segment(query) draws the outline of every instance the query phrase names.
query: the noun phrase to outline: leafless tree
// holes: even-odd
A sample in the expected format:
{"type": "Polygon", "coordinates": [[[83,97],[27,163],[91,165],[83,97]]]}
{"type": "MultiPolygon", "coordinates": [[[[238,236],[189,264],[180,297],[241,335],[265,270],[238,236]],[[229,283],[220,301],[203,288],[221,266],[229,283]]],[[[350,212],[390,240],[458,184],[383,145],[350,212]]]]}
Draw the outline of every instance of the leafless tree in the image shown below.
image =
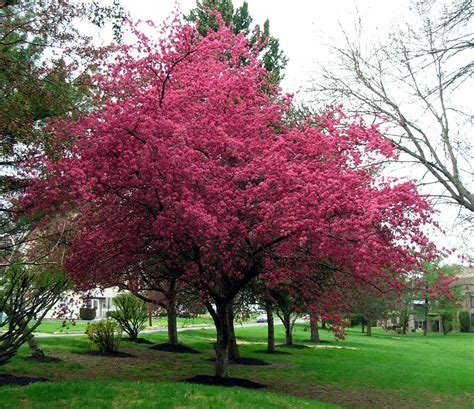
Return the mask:
{"type": "Polygon", "coordinates": [[[472,97],[474,42],[472,18],[474,8],[472,0],[457,0],[447,9],[438,0],[412,0],[408,25],[392,30],[386,42],[368,44],[364,39],[364,25],[360,18],[356,23],[356,34],[349,33],[345,28],[341,28],[344,36],[344,46],[332,48],[336,63],[322,68],[322,74],[316,85],[316,90],[331,98],[333,103],[342,103],[363,114],[390,125],[384,132],[408,159],[407,161],[423,165],[426,173],[420,180],[420,184],[433,185],[429,191],[438,201],[457,205],[471,227],[474,219],[474,164],[472,131],[474,123],[474,114],[472,110],[472,97]]]}

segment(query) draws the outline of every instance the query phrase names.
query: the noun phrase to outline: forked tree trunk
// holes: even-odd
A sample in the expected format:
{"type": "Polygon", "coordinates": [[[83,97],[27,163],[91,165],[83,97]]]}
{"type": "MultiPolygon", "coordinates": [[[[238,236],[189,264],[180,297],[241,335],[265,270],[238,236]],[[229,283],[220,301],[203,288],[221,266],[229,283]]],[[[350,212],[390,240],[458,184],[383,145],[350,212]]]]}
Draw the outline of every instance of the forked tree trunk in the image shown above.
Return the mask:
{"type": "Polygon", "coordinates": [[[372,334],[371,330],[372,326],[372,322],[370,318],[367,318],[367,327],[366,334],[367,336],[371,336],[372,334]]]}
{"type": "Polygon", "coordinates": [[[230,333],[229,348],[229,360],[231,361],[240,359],[240,355],[237,343],[235,334],[234,321],[234,313],[232,305],[230,305],[229,308],[229,329],[230,333]]]}
{"type": "Polygon", "coordinates": [[[225,378],[229,376],[228,366],[229,356],[230,333],[229,318],[229,311],[231,303],[230,303],[225,300],[218,300],[216,303],[216,316],[214,317],[217,333],[217,341],[215,345],[216,356],[215,371],[215,376],[225,378]]]}
{"type": "Polygon", "coordinates": [[[320,342],[320,339],[318,327],[318,316],[314,314],[310,314],[310,326],[311,336],[310,341],[313,342],[320,342]]]}
{"type": "Polygon", "coordinates": [[[274,319],[273,315],[272,306],[270,302],[269,301],[266,305],[267,323],[267,352],[270,353],[274,353],[275,351],[275,342],[274,323],[274,319]]]}

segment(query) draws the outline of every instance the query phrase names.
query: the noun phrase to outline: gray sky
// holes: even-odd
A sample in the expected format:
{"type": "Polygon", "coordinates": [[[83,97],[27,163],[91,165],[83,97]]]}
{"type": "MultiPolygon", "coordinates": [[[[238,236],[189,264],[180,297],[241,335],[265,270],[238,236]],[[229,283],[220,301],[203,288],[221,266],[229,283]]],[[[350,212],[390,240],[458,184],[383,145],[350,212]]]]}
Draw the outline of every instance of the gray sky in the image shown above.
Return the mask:
{"type": "MultiPolygon", "coordinates": [[[[249,12],[253,19],[253,23],[262,25],[267,18],[270,20],[270,29],[273,35],[280,40],[281,47],[289,59],[282,88],[288,92],[302,92],[310,86],[310,79],[315,70],[315,64],[323,63],[330,59],[326,45],[333,44],[340,36],[340,24],[350,30],[358,13],[363,20],[367,22],[367,31],[372,36],[383,36],[391,25],[402,19],[401,9],[406,11],[408,0],[333,0],[329,1],[315,0],[294,0],[290,2],[286,0],[248,0],[249,12]]],[[[133,18],[154,20],[155,24],[161,22],[172,14],[176,4],[175,0],[122,0],[123,5],[133,18]]],[[[181,10],[186,13],[195,6],[196,0],[182,0],[177,2],[181,10]]],[[[244,0],[233,0],[234,6],[239,7],[244,0]]]]}

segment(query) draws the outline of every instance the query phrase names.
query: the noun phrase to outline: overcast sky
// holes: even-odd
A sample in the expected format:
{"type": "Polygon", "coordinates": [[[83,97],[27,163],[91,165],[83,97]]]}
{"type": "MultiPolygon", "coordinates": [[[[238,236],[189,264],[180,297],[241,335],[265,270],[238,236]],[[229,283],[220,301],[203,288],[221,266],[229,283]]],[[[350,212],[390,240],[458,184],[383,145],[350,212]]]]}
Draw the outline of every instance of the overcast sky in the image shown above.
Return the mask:
{"type": "MultiPolygon", "coordinates": [[[[294,0],[290,2],[286,0],[248,0],[249,12],[253,19],[253,23],[263,25],[264,20],[269,19],[271,33],[280,40],[281,47],[289,59],[284,81],[282,85],[286,92],[306,91],[310,86],[310,80],[318,63],[324,63],[330,58],[326,46],[340,39],[340,24],[350,31],[358,12],[364,22],[368,33],[372,36],[384,36],[389,28],[403,18],[402,10],[407,10],[408,0],[330,0],[294,0]]],[[[150,19],[157,23],[161,22],[172,14],[177,3],[182,12],[186,13],[196,5],[196,0],[182,0],[177,2],[174,0],[122,0],[122,4],[134,19],[150,19]]],[[[244,0],[233,0],[234,6],[239,7],[244,0]]]]}

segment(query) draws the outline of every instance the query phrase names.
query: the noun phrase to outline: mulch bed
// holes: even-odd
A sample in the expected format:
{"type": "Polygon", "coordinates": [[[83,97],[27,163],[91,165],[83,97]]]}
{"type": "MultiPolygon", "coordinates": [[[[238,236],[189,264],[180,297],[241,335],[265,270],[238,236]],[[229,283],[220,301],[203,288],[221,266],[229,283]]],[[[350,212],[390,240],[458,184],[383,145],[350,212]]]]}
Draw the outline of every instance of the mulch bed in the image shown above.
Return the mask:
{"type": "Polygon", "coordinates": [[[291,353],[286,351],[282,351],[276,350],[272,352],[270,352],[267,350],[257,350],[256,353],[262,353],[272,355],[291,355],[291,353]]]}
{"type": "MultiPolygon", "coordinates": [[[[235,359],[231,361],[229,361],[229,364],[237,365],[254,366],[267,366],[272,365],[272,364],[266,361],[254,358],[250,358],[242,357],[241,358],[235,359]]],[[[215,363],[215,358],[209,358],[205,360],[209,362],[215,363]]]]}
{"type": "Polygon", "coordinates": [[[115,358],[134,358],[137,356],[132,354],[124,352],[106,352],[96,351],[90,350],[92,351],[88,351],[76,352],[76,353],[84,355],[88,355],[104,357],[115,358]]]}
{"type": "Polygon", "coordinates": [[[49,381],[49,379],[47,378],[38,377],[18,376],[7,374],[0,374],[0,386],[11,385],[24,386],[32,383],[49,381]]]}
{"type": "Polygon", "coordinates": [[[165,352],[179,353],[200,354],[201,352],[197,350],[187,346],[181,344],[175,345],[167,343],[161,343],[163,344],[158,344],[151,347],[150,348],[150,349],[165,352]]]}
{"type": "Polygon", "coordinates": [[[281,345],[277,345],[277,347],[281,347],[293,349],[306,349],[311,348],[307,346],[302,344],[294,344],[290,345],[286,344],[279,344],[281,345]]]}
{"type": "Polygon", "coordinates": [[[330,344],[331,342],[332,341],[322,340],[316,341],[308,340],[303,341],[306,342],[314,344],[330,344]]]}
{"type": "Polygon", "coordinates": [[[133,343],[142,344],[153,344],[153,342],[143,338],[138,338],[134,339],[130,338],[123,338],[124,341],[133,342],[133,343]]]}
{"type": "Polygon", "coordinates": [[[31,356],[25,357],[22,359],[29,361],[33,361],[41,363],[54,363],[65,362],[61,359],[56,357],[48,356],[44,355],[46,356],[31,356]]]}
{"type": "Polygon", "coordinates": [[[183,380],[183,382],[198,384],[211,385],[215,386],[236,387],[234,386],[250,389],[259,389],[264,388],[267,386],[250,380],[239,378],[227,377],[229,378],[224,378],[208,375],[197,375],[190,378],[183,380]]]}

